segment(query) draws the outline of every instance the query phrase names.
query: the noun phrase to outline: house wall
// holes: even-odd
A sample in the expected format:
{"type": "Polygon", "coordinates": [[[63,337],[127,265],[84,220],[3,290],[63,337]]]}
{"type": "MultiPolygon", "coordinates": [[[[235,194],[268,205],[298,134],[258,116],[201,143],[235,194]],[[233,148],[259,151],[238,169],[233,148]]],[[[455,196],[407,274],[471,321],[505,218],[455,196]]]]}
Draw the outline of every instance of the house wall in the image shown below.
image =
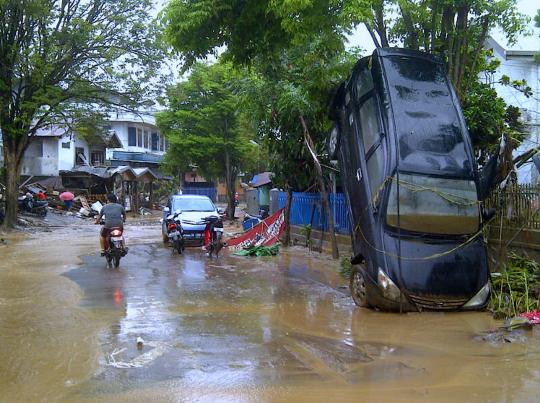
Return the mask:
{"type": "Polygon", "coordinates": [[[72,140],[70,136],[64,136],[59,139],[58,144],[58,150],[59,156],[58,167],[59,171],[64,170],[70,170],[74,167],[75,156],[74,152],[75,152],[74,142],[72,140]],[[65,148],[61,145],[68,144],[70,148],[65,148]]]}
{"type": "Polygon", "coordinates": [[[58,175],[58,137],[35,137],[32,138],[24,156],[22,170],[22,175],[49,176],[53,176],[58,175]]]}

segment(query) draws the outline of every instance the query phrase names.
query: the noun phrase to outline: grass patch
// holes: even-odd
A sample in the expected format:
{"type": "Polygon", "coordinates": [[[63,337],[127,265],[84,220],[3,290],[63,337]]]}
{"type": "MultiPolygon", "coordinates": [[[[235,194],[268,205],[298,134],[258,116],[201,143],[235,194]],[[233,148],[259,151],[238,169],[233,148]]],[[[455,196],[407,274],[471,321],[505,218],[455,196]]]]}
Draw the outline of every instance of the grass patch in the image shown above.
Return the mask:
{"type": "Polygon", "coordinates": [[[530,258],[521,256],[511,252],[508,261],[499,273],[492,273],[492,291],[488,309],[493,312],[494,316],[498,318],[504,318],[513,317],[523,312],[540,309],[540,289],[539,285],[540,275],[540,264],[530,258]]]}
{"type": "Polygon", "coordinates": [[[339,272],[341,276],[347,279],[350,279],[351,272],[352,270],[352,266],[349,258],[342,258],[340,263],[340,267],[339,272]]]}

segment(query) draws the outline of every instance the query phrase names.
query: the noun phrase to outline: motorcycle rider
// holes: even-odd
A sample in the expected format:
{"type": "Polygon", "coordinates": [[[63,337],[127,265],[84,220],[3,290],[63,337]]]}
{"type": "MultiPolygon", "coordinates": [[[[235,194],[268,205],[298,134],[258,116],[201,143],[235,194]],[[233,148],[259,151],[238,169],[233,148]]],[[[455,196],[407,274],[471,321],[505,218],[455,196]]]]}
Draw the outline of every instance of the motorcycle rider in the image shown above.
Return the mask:
{"type": "Polygon", "coordinates": [[[116,195],[112,194],[107,194],[107,204],[103,206],[96,220],[96,224],[99,224],[104,215],[105,221],[100,233],[100,237],[101,255],[104,256],[106,251],[108,248],[108,240],[111,229],[116,228],[123,229],[123,225],[126,219],[126,213],[124,207],[120,204],[118,202],[116,195]]]}

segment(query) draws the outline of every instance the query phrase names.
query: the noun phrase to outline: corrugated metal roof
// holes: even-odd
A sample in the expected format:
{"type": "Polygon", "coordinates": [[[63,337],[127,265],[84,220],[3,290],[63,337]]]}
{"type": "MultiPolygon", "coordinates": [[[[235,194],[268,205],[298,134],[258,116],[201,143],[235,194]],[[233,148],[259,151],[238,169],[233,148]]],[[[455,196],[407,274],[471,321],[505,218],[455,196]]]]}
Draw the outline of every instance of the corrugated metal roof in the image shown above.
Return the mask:
{"type": "Polygon", "coordinates": [[[256,187],[258,187],[272,183],[271,177],[273,173],[271,172],[265,172],[255,175],[251,181],[251,186],[256,187]]]}

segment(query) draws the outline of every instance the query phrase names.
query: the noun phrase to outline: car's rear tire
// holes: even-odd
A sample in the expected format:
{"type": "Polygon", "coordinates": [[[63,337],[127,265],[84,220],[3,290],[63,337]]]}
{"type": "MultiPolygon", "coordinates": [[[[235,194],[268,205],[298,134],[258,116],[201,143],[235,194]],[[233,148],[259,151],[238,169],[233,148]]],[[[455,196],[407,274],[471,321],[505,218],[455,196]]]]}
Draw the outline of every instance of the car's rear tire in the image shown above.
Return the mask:
{"type": "Polygon", "coordinates": [[[362,263],[353,267],[350,277],[350,290],[353,300],[357,306],[366,308],[370,307],[369,299],[366,285],[366,281],[365,276],[366,276],[365,265],[366,264],[362,263]]]}

